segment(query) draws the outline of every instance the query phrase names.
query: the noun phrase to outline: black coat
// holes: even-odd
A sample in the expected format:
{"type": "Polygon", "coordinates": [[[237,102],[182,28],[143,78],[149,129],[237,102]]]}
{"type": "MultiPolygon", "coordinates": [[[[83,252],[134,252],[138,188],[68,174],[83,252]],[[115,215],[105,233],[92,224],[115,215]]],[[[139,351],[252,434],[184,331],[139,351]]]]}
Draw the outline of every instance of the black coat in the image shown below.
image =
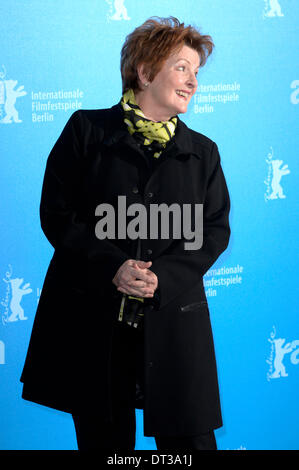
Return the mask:
{"type": "Polygon", "coordinates": [[[99,218],[94,215],[97,204],[105,202],[117,207],[118,195],[126,195],[127,205],[141,203],[148,208],[151,203],[203,204],[203,246],[196,250],[184,250],[185,239],[142,239],[140,243],[140,259],[153,261],[150,269],[158,276],[159,292],[158,303],[146,302],[144,321],[144,368],[145,384],[144,435],[195,435],[222,426],[214,348],[208,307],[202,277],[228,245],[230,232],[228,219],[230,202],[216,144],[203,135],[191,130],[179,119],[175,137],[160,159],[152,174],[149,161],[129,134],[123,121],[121,105],[104,110],[79,110],[72,115],[49,156],[44,179],[40,209],[42,229],[55,250],[44,283],[34,323],[27,355],[21,379],[24,384],[22,397],[28,400],[74,414],[79,409],[96,410],[107,417],[110,401],[110,363],[113,332],[122,296],[111,281],[120,266],[128,259],[136,259],[136,242],[130,239],[100,240],[95,236],[95,226],[99,218]]]}

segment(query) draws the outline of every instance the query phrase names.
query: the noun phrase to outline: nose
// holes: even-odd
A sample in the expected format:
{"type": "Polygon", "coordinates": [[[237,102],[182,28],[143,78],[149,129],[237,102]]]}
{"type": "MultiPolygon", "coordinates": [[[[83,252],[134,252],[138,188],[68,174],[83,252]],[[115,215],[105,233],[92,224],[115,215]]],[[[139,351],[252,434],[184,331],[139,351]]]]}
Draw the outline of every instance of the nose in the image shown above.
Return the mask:
{"type": "Polygon", "coordinates": [[[196,76],[192,73],[191,72],[188,78],[187,83],[188,88],[193,90],[194,91],[196,90],[198,83],[196,76]]]}

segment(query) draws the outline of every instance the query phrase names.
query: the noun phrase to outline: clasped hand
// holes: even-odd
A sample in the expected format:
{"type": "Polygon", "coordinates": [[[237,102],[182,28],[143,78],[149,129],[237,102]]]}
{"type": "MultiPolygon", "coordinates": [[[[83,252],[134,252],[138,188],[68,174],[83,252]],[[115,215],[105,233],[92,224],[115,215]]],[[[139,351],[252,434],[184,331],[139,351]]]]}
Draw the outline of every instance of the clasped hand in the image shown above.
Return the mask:
{"type": "Polygon", "coordinates": [[[117,286],[117,290],[123,293],[140,297],[153,297],[154,293],[158,286],[158,277],[149,269],[152,264],[151,261],[146,262],[139,260],[134,260],[130,259],[123,263],[118,270],[112,281],[117,286]]]}

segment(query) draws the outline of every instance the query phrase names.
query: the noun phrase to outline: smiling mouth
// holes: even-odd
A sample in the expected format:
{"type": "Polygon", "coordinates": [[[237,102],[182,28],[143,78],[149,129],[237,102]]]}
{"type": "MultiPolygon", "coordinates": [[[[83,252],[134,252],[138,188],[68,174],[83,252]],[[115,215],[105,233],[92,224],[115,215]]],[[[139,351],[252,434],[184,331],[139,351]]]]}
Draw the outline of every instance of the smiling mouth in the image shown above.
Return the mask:
{"type": "Polygon", "coordinates": [[[176,93],[179,97],[185,99],[183,100],[187,100],[189,97],[189,93],[179,90],[176,90],[176,93]]]}

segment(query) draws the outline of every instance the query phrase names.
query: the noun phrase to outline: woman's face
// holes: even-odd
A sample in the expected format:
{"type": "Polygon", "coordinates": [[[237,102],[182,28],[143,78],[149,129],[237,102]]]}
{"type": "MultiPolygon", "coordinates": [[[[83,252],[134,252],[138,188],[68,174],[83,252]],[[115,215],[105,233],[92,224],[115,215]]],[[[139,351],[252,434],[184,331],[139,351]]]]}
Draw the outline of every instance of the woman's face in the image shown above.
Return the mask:
{"type": "MultiPolygon", "coordinates": [[[[147,118],[157,121],[168,120],[172,117],[180,113],[185,113],[189,103],[197,88],[197,80],[196,76],[199,68],[199,54],[193,49],[185,45],[179,51],[171,55],[165,62],[161,70],[147,87],[143,87],[144,91],[137,94],[136,99],[138,104],[147,118]]],[[[140,72],[140,77],[143,84],[148,80],[140,72]]]]}

